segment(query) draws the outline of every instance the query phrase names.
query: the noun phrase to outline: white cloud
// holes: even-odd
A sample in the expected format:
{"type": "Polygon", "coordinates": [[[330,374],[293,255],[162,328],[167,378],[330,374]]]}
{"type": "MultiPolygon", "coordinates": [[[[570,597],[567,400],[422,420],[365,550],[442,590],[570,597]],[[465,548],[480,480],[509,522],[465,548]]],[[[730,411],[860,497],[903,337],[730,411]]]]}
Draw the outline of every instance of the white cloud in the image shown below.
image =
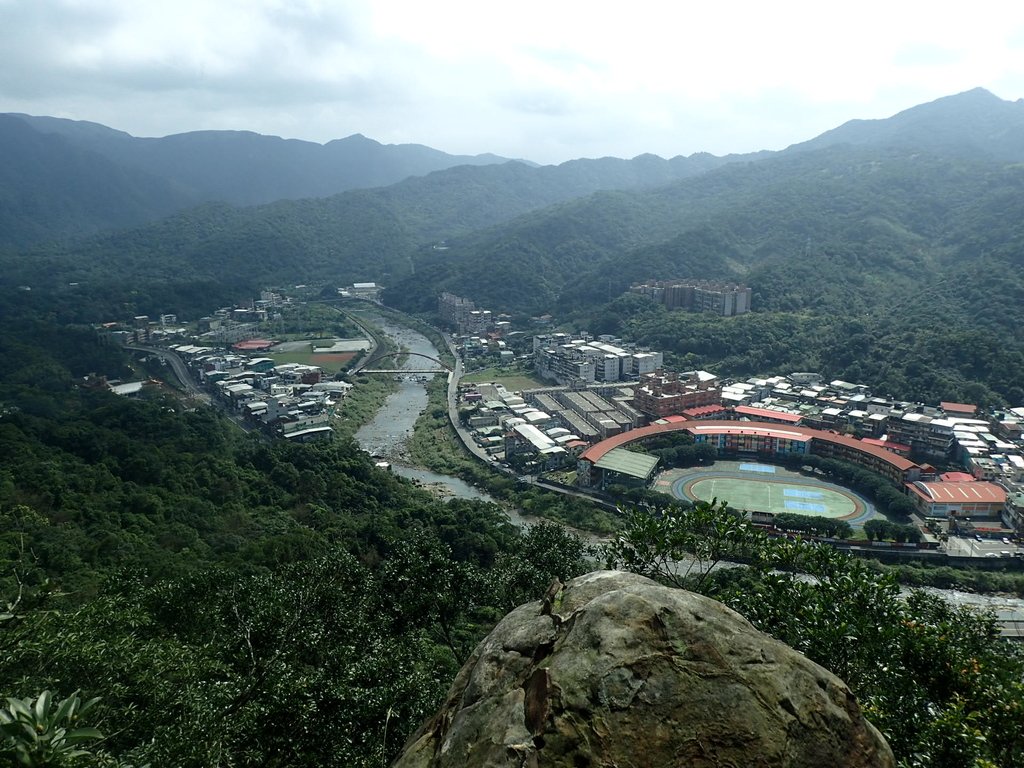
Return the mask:
{"type": "Polygon", "coordinates": [[[453,152],[494,152],[546,161],[607,154],[629,156],[648,151],[668,156],[705,150],[720,153],[780,147],[809,138],[850,118],[883,117],[921,102],[980,85],[1007,99],[1024,95],[1024,7],[928,3],[725,2],[700,4],[651,2],[473,2],[233,0],[0,0],[0,109],[89,119],[144,136],[207,128],[240,128],[322,141],[360,132],[382,141],[415,141],[453,152]]]}

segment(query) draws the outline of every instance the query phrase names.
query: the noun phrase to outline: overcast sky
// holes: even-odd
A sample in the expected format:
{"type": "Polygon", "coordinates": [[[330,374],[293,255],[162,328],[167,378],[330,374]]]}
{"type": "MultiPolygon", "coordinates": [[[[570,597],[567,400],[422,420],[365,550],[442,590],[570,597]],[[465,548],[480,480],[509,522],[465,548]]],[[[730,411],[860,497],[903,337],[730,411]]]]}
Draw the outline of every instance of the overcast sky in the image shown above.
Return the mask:
{"type": "Polygon", "coordinates": [[[917,104],[979,86],[1011,101],[1024,96],[1024,3],[898,0],[857,2],[691,2],[632,0],[407,1],[362,0],[0,0],[0,110],[94,121],[144,137],[204,129],[239,129],[322,142],[359,133],[385,143],[421,143],[455,154],[495,153],[549,164],[580,157],[725,153],[784,148],[855,118],[883,118],[917,104]]]}

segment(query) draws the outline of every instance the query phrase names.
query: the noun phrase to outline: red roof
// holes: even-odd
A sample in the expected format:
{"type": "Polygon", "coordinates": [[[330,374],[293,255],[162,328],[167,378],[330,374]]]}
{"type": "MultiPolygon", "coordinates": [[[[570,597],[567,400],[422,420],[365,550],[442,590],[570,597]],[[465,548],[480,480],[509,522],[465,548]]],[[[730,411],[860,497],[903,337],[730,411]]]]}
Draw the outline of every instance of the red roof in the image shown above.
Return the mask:
{"type": "Polygon", "coordinates": [[[708,420],[676,423],[655,424],[613,436],[592,446],[581,455],[581,459],[596,462],[612,449],[662,433],[683,430],[687,430],[694,434],[761,434],[771,437],[795,440],[821,440],[855,449],[883,460],[902,472],[917,468],[917,464],[892,452],[849,436],[804,427],[758,422],[741,422],[722,420],[708,420]]]}
{"type": "Polygon", "coordinates": [[[948,472],[940,475],[940,479],[944,482],[954,483],[959,482],[973,482],[977,479],[972,475],[968,473],[958,472],[948,472]]]}
{"type": "Polygon", "coordinates": [[[681,412],[684,416],[695,417],[704,416],[713,413],[723,412],[727,409],[720,405],[706,405],[687,409],[681,412]]]}
{"type": "Polygon", "coordinates": [[[962,504],[1006,504],[1006,491],[1000,486],[994,483],[980,481],[968,483],[960,482],[926,482],[918,481],[907,485],[908,489],[921,498],[930,503],[962,504]]]}
{"type": "Polygon", "coordinates": [[[678,415],[670,415],[663,418],[662,420],[669,423],[679,423],[689,421],[684,416],[678,415]]]}
{"type": "Polygon", "coordinates": [[[795,424],[803,418],[799,415],[768,409],[740,405],[732,409],[738,414],[748,416],[760,419],[770,419],[795,424]]]}
{"type": "Polygon", "coordinates": [[[872,438],[861,438],[862,442],[887,449],[894,452],[900,452],[909,453],[912,447],[891,441],[872,438]]]}
{"type": "Polygon", "coordinates": [[[232,345],[235,350],[261,350],[268,349],[274,345],[275,341],[264,339],[251,339],[238,342],[232,345]]]}
{"type": "Polygon", "coordinates": [[[965,415],[974,415],[977,410],[977,405],[951,402],[940,402],[940,406],[942,410],[948,413],[953,413],[965,415]]]}

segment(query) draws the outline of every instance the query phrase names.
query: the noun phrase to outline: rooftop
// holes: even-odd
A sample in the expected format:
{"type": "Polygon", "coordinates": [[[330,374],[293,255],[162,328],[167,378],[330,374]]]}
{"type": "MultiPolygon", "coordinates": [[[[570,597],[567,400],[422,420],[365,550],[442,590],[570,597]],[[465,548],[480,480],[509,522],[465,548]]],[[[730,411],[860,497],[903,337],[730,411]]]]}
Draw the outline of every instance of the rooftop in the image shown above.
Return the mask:
{"type": "Polygon", "coordinates": [[[1006,491],[1001,487],[993,483],[980,481],[966,483],[962,482],[929,482],[917,481],[906,486],[918,496],[932,503],[962,503],[975,504],[979,503],[1000,504],[1006,504],[1006,491]]]}
{"type": "Polygon", "coordinates": [[[667,432],[686,430],[694,434],[760,434],[771,437],[795,440],[818,439],[855,449],[883,460],[902,472],[917,468],[917,464],[883,448],[871,445],[852,437],[810,428],[767,423],[711,420],[699,421],[659,423],[613,436],[592,446],[582,454],[581,458],[595,463],[611,450],[642,439],[667,432]]]}
{"type": "Polygon", "coordinates": [[[772,419],[794,424],[798,423],[803,418],[799,415],[787,412],[741,405],[734,408],[735,413],[745,416],[762,419],[772,419]]]}
{"type": "Polygon", "coordinates": [[[594,465],[599,468],[638,478],[645,479],[650,476],[659,461],[658,457],[646,454],[635,453],[622,448],[616,448],[609,451],[599,460],[594,465]]]}

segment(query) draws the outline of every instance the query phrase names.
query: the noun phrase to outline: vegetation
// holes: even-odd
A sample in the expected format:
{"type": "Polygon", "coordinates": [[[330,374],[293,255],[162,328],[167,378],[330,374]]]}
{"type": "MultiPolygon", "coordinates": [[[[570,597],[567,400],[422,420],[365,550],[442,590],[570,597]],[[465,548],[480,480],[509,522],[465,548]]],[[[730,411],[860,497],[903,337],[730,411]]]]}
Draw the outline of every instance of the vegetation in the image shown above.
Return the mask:
{"type": "Polygon", "coordinates": [[[92,757],[158,765],[379,765],[391,759],[406,737],[437,704],[458,666],[492,623],[516,604],[539,597],[554,577],[567,578],[589,569],[585,545],[559,528],[544,524],[520,533],[493,505],[462,500],[442,501],[379,469],[348,439],[308,447],[266,442],[231,429],[212,409],[186,410],[170,399],[130,400],[73,385],[81,370],[113,373],[122,363],[119,350],[96,347],[81,355],[81,339],[62,338],[70,353],[59,361],[23,335],[5,351],[20,354],[26,368],[7,367],[0,375],[0,447],[6,460],[0,474],[0,590],[6,609],[0,617],[0,690],[20,701],[57,700],[79,690],[82,700],[97,698],[88,721],[106,735],[92,757]]]}
{"type": "Polygon", "coordinates": [[[0,755],[5,755],[12,760],[12,764],[29,767],[60,766],[91,755],[89,750],[81,749],[80,745],[103,738],[99,730],[81,725],[80,718],[96,704],[98,697],[82,703],[77,691],[67,698],[55,704],[50,691],[44,691],[35,699],[8,699],[8,706],[0,711],[0,755]]]}
{"type": "Polygon", "coordinates": [[[923,539],[923,535],[919,529],[913,525],[896,524],[883,519],[875,518],[864,523],[863,529],[866,537],[869,541],[881,541],[890,540],[900,543],[918,543],[923,539]]]}
{"type": "Polygon", "coordinates": [[[796,648],[843,679],[856,694],[868,718],[884,733],[902,766],[999,766],[1007,768],[1024,765],[1024,650],[1000,638],[993,618],[919,592],[902,598],[892,573],[875,573],[868,565],[830,547],[769,537],[724,507],[701,502],[689,509],[671,508],[656,517],[640,509],[628,514],[623,532],[606,550],[608,563],[703,593],[734,607],[757,627],[796,648]],[[747,561],[748,568],[714,569],[716,564],[727,559],[747,561]],[[680,562],[691,562],[689,569],[679,570],[680,562]]]}
{"type": "Polygon", "coordinates": [[[853,530],[847,521],[821,516],[811,516],[788,513],[783,513],[774,515],[774,525],[783,530],[793,532],[804,532],[816,535],[844,539],[852,538],[853,530]]]}
{"type": "Polygon", "coordinates": [[[1024,598],[1024,574],[1017,572],[1007,572],[932,565],[928,563],[912,563],[897,565],[883,565],[875,561],[868,561],[871,566],[879,570],[891,573],[900,584],[916,587],[929,587],[992,594],[1008,594],[1024,598]]]}
{"type": "Polygon", "coordinates": [[[489,383],[502,384],[509,392],[537,388],[549,385],[533,376],[531,370],[518,365],[508,366],[492,366],[475,370],[462,377],[461,381],[465,383],[489,383]]]}
{"type": "Polygon", "coordinates": [[[647,440],[644,446],[632,450],[640,450],[659,457],[662,466],[666,468],[676,467],[681,468],[713,464],[717,456],[717,449],[712,445],[705,443],[696,444],[691,435],[684,433],[667,433],[647,440]]]}

